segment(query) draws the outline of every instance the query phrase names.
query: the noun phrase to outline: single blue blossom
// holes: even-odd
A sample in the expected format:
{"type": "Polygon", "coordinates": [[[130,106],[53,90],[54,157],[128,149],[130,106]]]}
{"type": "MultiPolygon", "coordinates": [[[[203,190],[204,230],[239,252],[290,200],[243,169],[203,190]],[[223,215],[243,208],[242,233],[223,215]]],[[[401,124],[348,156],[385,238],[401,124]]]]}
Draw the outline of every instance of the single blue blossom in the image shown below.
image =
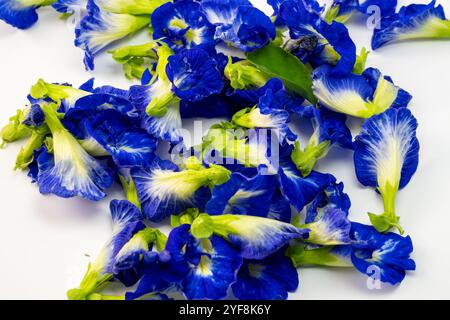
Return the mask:
{"type": "Polygon", "coordinates": [[[0,0],[0,19],[13,26],[20,29],[28,29],[38,21],[37,9],[42,6],[48,6],[52,4],[56,0],[0,0]]]}
{"type": "Polygon", "coordinates": [[[395,201],[398,190],[404,188],[409,182],[417,168],[419,159],[419,143],[416,136],[417,122],[409,109],[405,108],[392,109],[392,108],[379,115],[372,117],[363,125],[361,133],[355,139],[355,148],[354,161],[357,178],[363,185],[375,188],[382,195],[385,212],[381,215],[369,214],[372,223],[378,231],[385,232],[394,226],[403,232],[398,222],[399,218],[395,211],[395,201]]]}

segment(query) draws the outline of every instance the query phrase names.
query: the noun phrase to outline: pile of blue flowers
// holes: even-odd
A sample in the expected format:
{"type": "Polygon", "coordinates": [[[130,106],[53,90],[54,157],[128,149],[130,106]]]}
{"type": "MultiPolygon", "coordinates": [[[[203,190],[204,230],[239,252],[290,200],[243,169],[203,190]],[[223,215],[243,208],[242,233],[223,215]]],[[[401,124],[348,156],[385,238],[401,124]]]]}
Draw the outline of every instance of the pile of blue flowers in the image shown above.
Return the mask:
{"type": "Polygon", "coordinates": [[[351,267],[376,280],[396,286],[416,264],[410,257],[413,248],[410,236],[404,237],[395,204],[397,192],[408,184],[418,166],[419,143],[416,137],[417,122],[407,105],[413,97],[376,68],[365,68],[368,51],[363,48],[359,53],[344,24],[355,15],[367,15],[375,6],[379,15],[372,42],[373,49],[398,41],[429,38],[450,38],[450,22],[434,0],[428,5],[410,5],[397,10],[397,0],[335,0],[331,6],[323,7],[314,0],[268,0],[274,11],[270,18],[246,0],[0,0],[0,19],[18,28],[29,29],[38,19],[38,8],[50,5],[65,18],[75,13],[82,17],[75,29],[75,45],[84,50],[86,70],[93,70],[95,57],[119,41],[144,29],[152,38],[144,44],[121,47],[108,51],[123,68],[126,77],[141,81],[127,90],[106,86],[96,87],[92,79],[79,87],[38,80],[28,94],[29,104],[13,116],[0,133],[4,144],[26,139],[17,157],[16,169],[25,170],[41,192],[65,198],[78,197],[99,202],[114,183],[123,186],[125,200],[112,200],[110,207],[113,227],[111,237],[89,267],[79,286],[68,291],[69,299],[224,299],[286,299],[299,285],[297,268],[305,266],[351,267]],[[350,199],[344,190],[344,184],[331,174],[315,171],[316,165],[335,146],[353,152],[356,176],[362,185],[373,188],[382,197],[384,212],[379,214],[368,213],[372,226],[349,221],[350,199]],[[198,145],[189,145],[181,123],[185,118],[219,118],[224,120],[210,127],[198,145]],[[312,123],[313,131],[307,143],[303,143],[289,125],[299,119],[312,123]],[[109,296],[102,291],[112,283],[120,283],[127,288],[124,296],[109,296]],[[364,123],[355,137],[346,125],[347,117],[363,118],[364,123]],[[170,222],[171,231],[167,236],[157,227],[170,222]]]}

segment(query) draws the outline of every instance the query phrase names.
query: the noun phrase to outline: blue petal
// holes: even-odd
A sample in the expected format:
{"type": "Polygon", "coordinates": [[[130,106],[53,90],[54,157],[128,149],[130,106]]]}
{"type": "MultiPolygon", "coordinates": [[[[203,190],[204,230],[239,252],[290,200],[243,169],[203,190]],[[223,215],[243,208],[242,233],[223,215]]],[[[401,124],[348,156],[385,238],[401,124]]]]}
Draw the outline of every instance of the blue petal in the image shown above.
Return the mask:
{"type": "Polygon", "coordinates": [[[280,189],[277,188],[274,193],[271,204],[270,203],[269,211],[267,215],[267,218],[273,219],[284,222],[289,223],[291,220],[291,209],[289,201],[284,197],[280,189]]]}
{"type": "Polygon", "coordinates": [[[109,260],[105,268],[104,273],[109,273],[113,272],[116,256],[128,241],[139,231],[145,228],[145,225],[142,221],[142,215],[138,208],[126,200],[114,200],[110,202],[110,207],[113,224],[114,235],[109,245],[108,244],[109,260]]]}
{"type": "Polygon", "coordinates": [[[156,139],[150,136],[144,131],[138,128],[134,127],[134,124],[113,110],[109,110],[98,116],[92,124],[87,123],[89,135],[93,137],[113,158],[117,165],[121,167],[146,166],[153,158],[157,143],[156,139]]]}
{"type": "MultiPolygon", "coordinates": [[[[29,28],[37,22],[38,18],[36,11],[39,5],[33,4],[29,4],[25,1],[19,0],[0,0],[0,19],[13,26],[20,29],[25,29],[29,28]]],[[[40,1],[35,1],[38,3],[40,1]]]]}
{"type": "Polygon", "coordinates": [[[113,174],[109,168],[105,165],[92,157],[80,146],[76,140],[72,137],[73,141],[57,141],[54,138],[54,154],[55,158],[54,166],[42,173],[38,180],[39,189],[42,194],[48,194],[52,193],[64,198],[68,198],[78,196],[91,200],[98,201],[106,196],[103,190],[111,186],[113,182],[113,174]]]}
{"type": "Polygon", "coordinates": [[[376,276],[375,271],[379,273],[381,282],[387,282],[393,285],[401,282],[404,278],[406,274],[405,270],[415,270],[415,262],[409,257],[413,250],[412,242],[410,237],[403,237],[397,234],[393,233],[382,234],[377,232],[373,227],[364,225],[357,223],[352,223],[352,229],[351,231],[352,237],[358,244],[354,246],[351,258],[354,265],[359,271],[370,276],[376,276]]]}
{"type": "Polygon", "coordinates": [[[25,119],[23,122],[25,125],[33,127],[39,127],[43,124],[45,120],[45,116],[39,104],[33,104],[30,108],[30,110],[25,119]]]}
{"type": "Polygon", "coordinates": [[[205,209],[206,213],[217,215],[218,214],[239,214],[260,216],[264,217],[268,215],[271,203],[267,200],[271,199],[277,184],[276,176],[259,174],[255,177],[249,178],[239,173],[233,173],[228,181],[221,185],[214,187],[211,200],[207,204],[205,209]]]}
{"type": "Polygon", "coordinates": [[[282,300],[287,299],[288,293],[296,290],[299,284],[297,271],[292,262],[284,253],[284,249],[282,249],[272,255],[262,260],[244,260],[243,264],[238,273],[236,282],[232,286],[233,293],[235,297],[241,300],[282,300]]]}
{"type": "Polygon", "coordinates": [[[306,225],[309,230],[310,228],[310,238],[307,240],[313,243],[323,245],[331,245],[346,244],[350,243],[350,230],[351,224],[347,217],[347,212],[334,208],[325,208],[323,213],[317,221],[306,225]]]}
{"type": "Polygon", "coordinates": [[[211,238],[202,240],[192,239],[186,249],[186,255],[190,256],[191,273],[182,282],[183,291],[188,299],[221,299],[226,297],[229,288],[236,278],[236,273],[242,263],[242,259],[238,252],[231,247],[225,240],[217,236],[212,236],[211,238]]]}
{"type": "Polygon", "coordinates": [[[240,250],[242,257],[248,259],[263,259],[281,248],[287,244],[293,239],[304,239],[308,237],[309,233],[309,229],[300,229],[290,224],[267,218],[263,218],[254,216],[234,215],[221,215],[219,216],[211,216],[215,224],[228,231],[227,235],[227,239],[240,250]]]}
{"type": "Polygon", "coordinates": [[[184,48],[201,47],[207,50],[212,50],[215,44],[214,35],[215,27],[209,23],[204,15],[200,12],[200,4],[191,0],[183,0],[173,3],[169,2],[157,8],[152,15],[152,26],[154,31],[153,36],[154,39],[161,39],[169,44],[172,49],[177,50],[184,48]]]}
{"type": "Polygon", "coordinates": [[[150,24],[150,19],[143,16],[134,16],[126,14],[117,14],[108,12],[100,9],[94,0],[88,0],[87,9],[88,14],[80,21],[75,30],[76,39],[75,40],[75,46],[82,48],[85,52],[84,63],[87,70],[94,70],[94,56],[101,51],[114,42],[123,38],[150,24]]]}
{"type": "Polygon", "coordinates": [[[338,184],[333,180],[328,187],[324,189],[324,191],[318,194],[316,198],[307,206],[306,217],[305,223],[310,223],[316,220],[319,214],[319,210],[330,208],[338,209],[348,214],[351,204],[349,196],[343,191],[344,185],[342,182],[338,184]]]}
{"type": "Polygon", "coordinates": [[[367,110],[366,102],[373,97],[374,89],[370,84],[365,77],[357,75],[350,74],[343,78],[339,78],[331,76],[332,68],[329,66],[325,65],[318,68],[312,73],[313,83],[313,89],[314,93],[319,100],[321,104],[334,111],[355,116],[365,115],[368,111],[367,110]]]}
{"type": "Polygon", "coordinates": [[[304,178],[297,169],[295,165],[290,158],[290,152],[291,148],[283,146],[280,155],[280,167],[278,172],[281,189],[284,195],[297,210],[301,211],[305,205],[309,203],[333,181],[334,181],[334,177],[328,174],[323,174],[315,171],[311,171],[310,175],[304,178]]]}
{"type": "Polygon", "coordinates": [[[178,97],[184,100],[191,101],[197,101],[216,93],[220,93],[223,87],[222,76],[218,68],[216,60],[210,57],[207,52],[201,49],[189,49],[180,51],[178,54],[173,55],[168,58],[168,64],[166,69],[167,75],[173,85],[173,90],[178,97]]]}
{"type": "Polygon", "coordinates": [[[269,43],[270,39],[274,39],[276,34],[275,27],[269,18],[262,12],[252,6],[250,2],[239,0],[223,2],[216,0],[208,0],[202,2],[202,9],[210,23],[215,24],[217,27],[215,34],[215,38],[223,41],[226,43],[231,44],[244,51],[247,52],[260,48],[269,43]]]}
{"type": "Polygon", "coordinates": [[[397,14],[386,17],[382,19],[380,28],[375,29],[372,41],[372,47],[374,50],[393,42],[411,39],[450,37],[450,27],[448,21],[445,16],[444,10],[441,5],[436,6],[436,1],[432,0],[428,5],[414,4],[401,8],[397,14]]]}
{"type": "Polygon", "coordinates": [[[172,214],[178,214],[190,207],[197,207],[203,211],[205,198],[210,196],[209,188],[198,186],[196,181],[189,181],[184,178],[183,172],[179,172],[178,167],[170,161],[155,158],[153,162],[147,169],[141,168],[133,168],[131,171],[132,178],[136,185],[143,212],[147,219],[154,221],[160,221],[172,214]]]}
{"type": "Polygon", "coordinates": [[[354,159],[356,174],[360,182],[366,186],[379,187],[383,188],[385,183],[389,183],[393,188],[397,185],[400,189],[406,186],[417,169],[418,163],[419,142],[416,137],[417,122],[408,108],[400,108],[398,109],[389,109],[383,113],[369,119],[363,126],[361,133],[355,138],[355,150],[354,159]]]}
{"type": "Polygon", "coordinates": [[[50,169],[54,166],[54,160],[52,155],[47,152],[47,148],[44,146],[34,151],[33,162],[29,164],[28,168],[29,170],[28,176],[32,179],[32,183],[37,183],[42,173],[50,169]]]}
{"type": "Polygon", "coordinates": [[[283,2],[280,8],[279,16],[283,22],[287,25],[290,31],[291,38],[296,39],[306,36],[313,36],[317,37],[318,42],[323,49],[321,54],[326,54],[329,46],[340,56],[335,67],[332,72],[335,76],[340,77],[349,74],[353,69],[356,59],[356,47],[349,35],[347,28],[342,24],[335,21],[329,24],[321,18],[319,13],[312,9],[302,1],[287,0],[283,2]]]}

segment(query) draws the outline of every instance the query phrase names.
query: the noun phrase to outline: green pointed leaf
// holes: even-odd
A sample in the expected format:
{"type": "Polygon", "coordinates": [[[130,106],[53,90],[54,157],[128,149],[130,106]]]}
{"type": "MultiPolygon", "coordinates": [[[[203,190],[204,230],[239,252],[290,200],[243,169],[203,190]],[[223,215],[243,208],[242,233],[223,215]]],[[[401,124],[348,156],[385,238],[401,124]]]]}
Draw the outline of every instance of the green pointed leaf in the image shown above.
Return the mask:
{"type": "Polygon", "coordinates": [[[312,82],[310,70],[297,58],[295,56],[279,47],[269,45],[247,54],[247,59],[263,71],[274,77],[280,78],[288,89],[293,91],[308,99],[311,103],[315,104],[317,100],[312,91],[312,82]]]}

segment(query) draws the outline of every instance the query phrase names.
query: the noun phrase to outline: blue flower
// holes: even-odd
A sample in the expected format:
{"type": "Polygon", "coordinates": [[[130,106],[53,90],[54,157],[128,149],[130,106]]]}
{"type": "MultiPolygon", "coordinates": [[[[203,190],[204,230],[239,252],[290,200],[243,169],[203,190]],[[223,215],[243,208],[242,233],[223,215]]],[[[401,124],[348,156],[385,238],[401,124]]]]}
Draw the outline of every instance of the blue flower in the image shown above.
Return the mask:
{"type": "Polygon", "coordinates": [[[357,117],[367,118],[380,113],[391,107],[396,107],[407,106],[411,98],[407,92],[394,85],[389,77],[384,76],[377,70],[372,68],[368,69],[361,75],[350,74],[344,77],[339,78],[332,75],[332,67],[325,65],[314,70],[313,75],[313,91],[320,103],[322,105],[334,111],[357,117]]]}
{"type": "Polygon", "coordinates": [[[130,121],[115,110],[109,110],[100,114],[93,122],[87,121],[84,122],[86,130],[89,136],[96,140],[112,157],[116,164],[121,167],[146,166],[153,159],[156,148],[157,142],[155,138],[150,136],[144,131],[136,126],[130,121]]]}
{"type": "Polygon", "coordinates": [[[416,266],[414,261],[409,257],[413,250],[412,242],[410,237],[403,237],[394,233],[381,234],[376,231],[373,227],[364,225],[357,223],[352,223],[352,229],[351,231],[352,239],[357,242],[353,246],[351,258],[353,264],[360,272],[369,276],[374,277],[380,276],[380,280],[394,285],[400,283],[404,278],[407,270],[415,270],[416,266]]]}
{"type": "Polygon", "coordinates": [[[305,224],[303,227],[307,228],[311,231],[309,237],[306,241],[314,244],[323,245],[337,245],[350,243],[350,230],[351,224],[347,217],[348,213],[336,208],[326,208],[320,216],[313,222],[305,224]]]}
{"type": "Polygon", "coordinates": [[[173,86],[172,89],[180,99],[190,101],[197,101],[216,93],[220,93],[223,87],[222,76],[217,63],[215,59],[211,58],[205,50],[193,48],[180,51],[178,54],[173,55],[168,58],[168,64],[166,68],[167,75],[173,86]]]}
{"type": "Polygon", "coordinates": [[[380,217],[370,213],[372,224],[381,232],[387,231],[392,225],[400,228],[398,224],[398,218],[395,213],[395,199],[398,190],[406,186],[417,169],[419,157],[419,143],[416,137],[417,121],[409,109],[405,108],[392,109],[392,108],[379,115],[372,117],[363,125],[361,133],[355,138],[355,150],[354,159],[356,174],[360,183],[377,189],[382,196],[385,212],[380,217]]]}
{"type": "Polygon", "coordinates": [[[295,113],[301,117],[311,119],[314,131],[310,138],[307,146],[301,149],[300,143],[296,140],[294,149],[291,155],[292,160],[296,165],[298,170],[305,176],[309,175],[316,163],[316,161],[326,156],[331,147],[336,143],[345,148],[353,149],[352,135],[346,124],[346,116],[332,111],[325,108],[317,108],[313,106],[302,107],[294,109],[295,113]]]}
{"type": "Polygon", "coordinates": [[[276,34],[275,27],[269,18],[261,11],[253,6],[246,0],[237,0],[224,2],[219,0],[204,0],[201,4],[203,11],[210,23],[216,25],[216,30],[214,38],[236,47],[243,51],[248,52],[262,47],[269,43],[270,40],[275,38],[276,34]]]}
{"type": "Polygon", "coordinates": [[[232,286],[234,296],[240,300],[285,300],[288,296],[288,292],[294,292],[297,288],[299,284],[297,271],[292,262],[284,253],[285,250],[282,249],[262,260],[244,260],[242,265],[237,275],[237,280],[232,286]]]}
{"type": "Polygon", "coordinates": [[[413,4],[401,8],[397,14],[385,17],[381,21],[381,28],[375,29],[372,41],[372,47],[374,50],[393,42],[417,39],[431,39],[450,38],[450,21],[446,19],[443,7],[440,5],[436,6],[436,1],[434,0],[427,5],[413,4]]]}
{"type": "Polygon", "coordinates": [[[38,18],[36,11],[39,7],[49,5],[54,1],[50,0],[0,0],[0,19],[13,26],[20,29],[25,29],[29,28],[37,22],[38,18]]]}
{"type": "Polygon", "coordinates": [[[289,200],[291,204],[297,211],[301,211],[305,205],[309,203],[330,184],[331,181],[334,181],[334,177],[328,174],[325,174],[313,171],[306,177],[302,177],[302,176],[290,158],[292,147],[288,146],[282,146],[280,153],[280,166],[278,172],[281,189],[285,197],[289,200]]]}
{"type": "Polygon", "coordinates": [[[141,274],[143,275],[139,282],[135,292],[127,292],[125,298],[129,300],[158,297],[160,294],[166,295],[167,291],[178,290],[181,286],[181,282],[186,278],[191,270],[185,257],[185,251],[186,245],[191,237],[189,233],[190,225],[184,224],[170,231],[164,250],[160,252],[150,251],[143,255],[141,274]]]}
{"type": "Polygon", "coordinates": [[[157,8],[152,15],[153,38],[156,40],[160,39],[164,41],[174,50],[185,48],[200,47],[206,50],[213,50],[215,44],[214,35],[215,29],[213,25],[209,23],[200,8],[200,4],[191,0],[181,0],[174,3],[169,2],[157,8]]]}
{"type": "Polygon", "coordinates": [[[242,259],[239,253],[225,240],[217,236],[211,236],[210,238],[202,239],[196,239],[191,236],[186,246],[186,251],[185,256],[188,261],[191,270],[187,277],[182,281],[182,290],[188,299],[212,299],[216,300],[225,298],[231,285],[236,279],[236,274],[242,263],[242,259]]]}
{"type": "MultiPolygon", "coordinates": [[[[306,39],[311,39],[311,47],[306,49],[307,54],[316,59],[319,58],[316,64],[320,65],[326,63],[335,64],[336,66],[332,72],[334,76],[341,77],[350,73],[354,66],[356,59],[356,47],[349,35],[347,28],[341,23],[334,21],[329,24],[321,18],[319,14],[303,1],[286,0],[281,4],[278,17],[289,29],[291,38],[300,42],[306,39]]],[[[301,49],[296,55],[302,55],[306,50],[300,47],[296,48],[296,43],[294,40],[294,49],[301,49]]]]}
{"type": "Polygon", "coordinates": [[[126,286],[132,286],[141,279],[147,268],[148,261],[148,257],[155,253],[152,252],[153,247],[156,246],[158,251],[162,251],[167,241],[166,236],[156,229],[146,228],[134,234],[124,246],[120,249],[115,258],[113,269],[114,277],[120,281],[126,286]]]}
{"type": "Polygon", "coordinates": [[[143,212],[147,219],[154,221],[160,221],[171,214],[178,214],[190,207],[204,208],[205,203],[210,196],[209,186],[222,183],[228,180],[230,172],[223,167],[212,165],[208,168],[187,169],[180,172],[177,166],[169,161],[165,161],[155,158],[150,166],[146,168],[133,168],[130,172],[135,183],[142,206],[143,212]]]}
{"type": "Polygon", "coordinates": [[[229,181],[221,185],[214,187],[211,200],[208,201],[205,208],[206,213],[215,215],[226,214],[240,214],[260,216],[265,217],[268,215],[274,191],[277,186],[277,180],[275,175],[267,175],[259,173],[253,177],[248,177],[240,173],[236,172],[231,174],[229,181]]]}
{"type": "Polygon", "coordinates": [[[32,179],[32,183],[37,183],[41,177],[42,173],[50,169],[54,166],[54,160],[53,155],[49,154],[46,147],[42,145],[42,147],[34,151],[33,160],[28,166],[28,176],[32,179]]]}
{"type": "Polygon", "coordinates": [[[52,7],[58,12],[64,14],[84,13],[86,9],[87,4],[88,0],[58,0],[52,4],[52,7]]]}
{"type": "Polygon", "coordinates": [[[306,210],[306,216],[305,223],[309,223],[315,221],[322,211],[326,209],[338,209],[348,214],[351,204],[350,198],[344,191],[344,184],[341,182],[337,184],[336,181],[332,181],[329,186],[319,193],[311,203],[307,205],[306,210]]]}
{"type": "Polygon", "coordinates": [[[291,239],[306,239],[309,235],[309,230],[297,228],[291,224],[271,219],[254,216],[240,215],[232,215],[228,214],[222,215],[210,216],[206,214],[200,214],[194,221],[192,225],[191,231],[194,236],[198,238],[207,238],[214,234],[220,235],[238,249],[243,258],[250,259],[263,259],[288,244],[291,239]]]}
{"type": "Polygon", "coordinates": [[[58,84],[48,83],[41,79],[39,79],[37,83],[33,85],[30,91],[30,98],[34,100],[39,100],[41,99],[53,101],[59,105],[60,105],[60,112],[66,112],[75,106],[76,102],[81,98],[86,96],[91,95],[94,90],[93,87],[93,83],[94,79],[90,79],[79,88],[75,88],[69,84],[58,84]]]}
{"type": "Polygon", "coordinates": [[[67,294],[70,300],[83,300],[88,299],[90,295],[95,293],[102,289],[106,283],[112,280],[115,261],[118,254],[127,243],[136,233],[145,228],[145,224],[142,221],[142,216],[138,208],[133,205],[129,202],[124,200],[123,201],[113,200],[110,205],[113,227],[113,234],[111,239],[102,249],[92,264],[89,264],[88,269],[78,288],[69,290],[67,294]]]}
{"type": "Polygon", "coordinates": [[[111,44],[116,41],[126,37],[143,28],[150,24],[150,18],[147,16],[135,16],[128,14],[121,14],[111,13],[100,9],[94,0],[88,0],[87,9],[87,15],[81,21],[75,30],[76,37],[75,41],[75,45],[81,48],[85,51],[84,63],[87,70],[94,70],[94,56],[111,44]]]}
{"type": "Polygon", "coordinates": [[[88,154],[74,137],[63,126],[58,118],[54,105],[50,104],[42,107],[43,112],[45,115],[45,121],[51,132],[53,139],[54,166],[41,173],[38,182],[39,188],[41,193],[46,194],[52,193],[65,198],[77,196],[96,201],[101,199],[106,196],[103,190],[111,186],[113,182],[113,173],[101,162],[95,159],[88,154]]]}

